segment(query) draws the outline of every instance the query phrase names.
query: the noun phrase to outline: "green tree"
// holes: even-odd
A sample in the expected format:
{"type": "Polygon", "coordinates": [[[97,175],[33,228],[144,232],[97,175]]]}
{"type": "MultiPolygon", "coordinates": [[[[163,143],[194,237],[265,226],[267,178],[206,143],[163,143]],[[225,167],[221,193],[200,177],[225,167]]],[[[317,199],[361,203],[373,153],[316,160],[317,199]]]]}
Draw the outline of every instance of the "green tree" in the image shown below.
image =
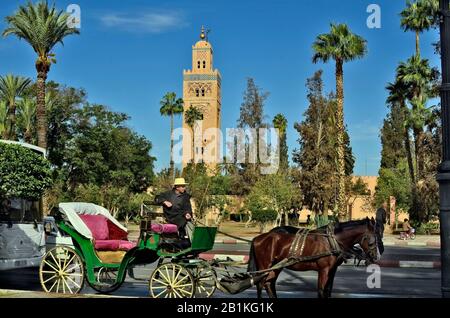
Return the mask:
{"type": "Polygon", "coordinates": [[[3,32],[3,36],[13,35],[20,39],[24,40],[31,46],[38,56],[35,65],[37,72],[37,96],[36,100],[37,106],[36,114],[37,118],[37,125],[38,145],[43,148],[47,148],[47,122],[45,106],[45,101],[46,83],[47,75],[50,70],[51,64],[56,63],[55,55],[52,51],[55,45],[60,42],[63,43],[63,39],[67,36],[73,34],[79,34],[78,30],[68,26],[68,22],[69,14],[62,11],[58,11],[55,6],[49,7],[47,1],[41,1],[35,4],[30,1],[24,6],[20,6],[17,12],[13,15],[6,17],[7,27],[3,32]]]}
{"type": "MultiPolygon", "coordinates": [[[[410,132],[410,128],[408,124],[407,119],[409,112],[407,105],[408,89],[404,82],[400,80],[398,75],[394,83],[389,83],[386,87],[389,93],[387,101],[391,111],[390,120],[393,129],[393,133],[398,133],[399,125],[403,128],[400,134],[403,135],[403,143],[406,154],[411,182],[414,184],[416,179],[415,174],[415,168],[413,158],[413,153],[411,147],[410,132]]],[[[381,135],[382,139],[383,152],[382,153],[382,167],[389,168],[397,166],[397,164],[391,163],[387,163],[385,157],[399,149],[393,149],[399,146],[393,141],[399,137],[389,136],[383,137],[385,131],[382,131],[381,135]]],[[[402,153],[395,153],[393,156],[398,155],[402,153]]]]}
{"type": "Polygon", "coordinates": [[[286,133],[288,121],[283,114],[277,114],[273,119],[274,128],[278,129],[280,134],[279,139],[279,146],[280,150],[279,161],[279,170],[284,173],[288,173],[289,163],[288,152],[287,139],[287,135],[286,133]]]}
{"type": "Polygon", "coordinates": [[[17,103],[16,99],[22,96],[28,85],[30,84],[31,80],[27,78],[16,76],[9,74],[4,77],[0,75],[0,99],[6,100],[8,107],[7,117],[6,124],[6,128],[3,133],[3,138],[6,139],[17,140],[16,133],[16,109],[17,103]]]}
{"type": "Polygon", "coordinates": [[[73,137],[68,143],[64,152],[64,174],[70,188],[80,184],[92,184],[100,186],[115,184],[114,186],[127,188],[133,193],[145,191],[153,181],[153,163],[155,159],[149,153],[152,147],[150,142],[123,125],[128,118],[125,114],[112,112],[102,105],[87,105],[77,112],[77,117],[73,127],[73,137]]]}
{"type": "Polygon", "coordinates": [[[2,100],[0,100],[0,136],[2,135],[6,128],[6,124],[7,112],[8,110],[6,102],[2,100]]]}
{"type": "Polygon", "coordinates": [[[278,214],[278,219],[280,222],[284,213],[286,224],[288,219],[288,211],[292,206],[293,195],[296,195],[294,186],[286,175],[278,174],[269,174],[263,176],[259,179],[251,190],[246,200],[245,205],[248,210],[252,212],[263,210],[275,210],[278,214]]]}
{"type": "Polygon", "coordinates": [[[352,33],[346,24],[331,24],[331,29],[330,33],[319,35],[313,45],[314,54],[313,59],[314,64],[322,60],[325,63],[332,59],[335,61],[336,74],[336,98],[337,102],[336,115],[336,121],[338,132],[337,136],[338,166],[338,209],[341,217],[346,216],[345,183],[345,148],[344,133],[345,129],[344,120],[344,96],[343,65],[344,63],[355,59],[364,57],[367,51],[366,44],[366,40],[359,36],[352,33]]]}
{"type": "Polygon", "coordinates": [[[254,78],[247,78],[247,86],[242,103],[240,107],[240,115],[237,124],[239,128],[250,129],[255,129],[256,131],[255,140],[245,139],[247,140],[239,140],[238,142],[245,145],[245,153],[250,153],[250,147],[256,147],[256,163],[242,163],[236,166],[238,168],[234,171],[240,174],[243,185],[243,193],[247,194],[261,176],[261,172],[260,170],[262,165],[259,154],[259,149],[263,149],[265,145],[260,145],[259,130],[261,128],[265,128],[269,125],[265,122],[266,117],[264,114],[264,105],[265,101],[270,94],[261,90],[255,83],[254,78]]]}
{"type": "Polygon", "coordinates": [[[175,175],[173,156],[173,140],[172,138],[174,126],[174,115],[179,115],[183,113],[183,100],[180,98],[176,99],[176,95],[174,92],[166,93],[160,103],[161,106],[160,111],[161,116],[170,116],[170,137],[170,170],[174,179],[175,175]]]}
{"type": "MultiPolygon", "coordinates": [[[[294,179],[294,182],[298,183],[302,191],[303,197],[302,203],[306,205],[317,215],[322,215],[326,224],[327,220],[328,210],[333,208],[336,203],[336,186],[338,179],[338,167],[336,163],[338,158],[337,147],[337,129],[335,123],[336,116],[335,111],[336,103],[333,95],[324,96],[323,90],[322,71],[317,71],[312,78],[307,80],[308,97],[309,105],[304,114],[304,120],[299,123],[295,123],[294,127],[298,132],[300,149],[293,151],[293,160],[298,166],[299,172],[292,175],[294,179]]],[[[345,173],[348,177],[353,171],[354,161],[348,136],[344,139],[345,143],[345,173]]]]}
{"type": "Polygon", "coordinates": [[[438,7],[438,2],[433,0],[419,0],[412,2],[408,0],[407,3],[407,7],[400,13],[401,19],[401,26],[405,31],[411,31],[415,32],[416,50],[416,56],[420,56],[420,33],[429,30],[432,26],[436,24],[435,13],[438,7]]]}
{"type": "Polygon", "coordinates": [[[19,114],[18,125],[23,132],[23,138],[25,142],[32,144],[34,141],[34,133],[36,118],[36,105],[34,100],[29,98],[25,98],[19,102],[18,106],[19,110],[19,114]]]}
{"type": "Polygon", "coordinates": [[[194,128],[196,121],[204,120],[203,119],[203,113],[201,109],[196,106],[192,106],[184,112],[184,120],[187,125],[191,128],[192,136],[192,158],[191,162],[194,163],[195,155],[195,135],[194,128]]]}
{"type": "Polygon", "coordinates": [[[436,96],[436,81],[438,77],[438,71],[434,68],[430,68],[428,60],[422,59],[418,56],[413,56],[406,61],[399,64],[397,71],[398,80],[402,82],[407,88],[407,95],[411,108],[408,112],[407,121],[407,125],[412,128],[414,138],[415,164],[417,168],[417,179],[421,178],[423,158],[419,158],[421,141],[423,138],[423,131],[424,127],[431,117],[432,112],[430,108],[427,108],[427,102],[429,98],[436,96]]]}
{"type": "Polygon", "coordinates": [[[0,142],[0,198],[7,198],[18,197],[26,199],[35,200],[40,199],[46,189],[50,187],[52,182],[51,175],[51,170],[49,162],[41,155],[37,154],[31,150],[19,145],[11,145],[0,142]]]}

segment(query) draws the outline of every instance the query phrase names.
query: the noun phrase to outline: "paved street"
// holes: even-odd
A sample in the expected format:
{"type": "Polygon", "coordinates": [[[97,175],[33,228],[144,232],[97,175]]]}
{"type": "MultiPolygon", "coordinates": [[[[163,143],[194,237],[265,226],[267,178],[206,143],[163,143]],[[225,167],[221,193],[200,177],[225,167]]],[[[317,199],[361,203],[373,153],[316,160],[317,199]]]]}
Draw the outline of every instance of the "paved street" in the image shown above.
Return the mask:
{"type": "MultiPolygon", "coordinates": [[[[440,297],[440,270],[431,268],[381,268],[380,288],[368,288],[366,282],[371,273],[367,273],[365,267],[341,266],[336,274],[333,297],[436,297],[440,297]]],[[[316,297],[316,288],[317,272],[296,272],[285,270],[280,276],[277,287],[280,298],[290,298],[294,297],[305,298],[316,297]]],[[[39,291],[41,290],[36,269],[24,269],[22,270],[0,272],[0,289],[13,289],[39,291]]],[[[128,277],[122,287],[112,295],[118,296],[147,297],[148,293],[147,281],[155,265],[135,267],[135,279],[128,277]]],[[[387,247],[383,257],[418,260],[439,260],[439,254],[440,250],[435,248],[387,247]]],[[[214,250],[224,249],[230,253],[245,252],[248,248],[247,244],[223,245],[218,244],[214,250]]],[[[215,297],[228,297],[251,298],[256,297],[256,292],[253,288],[238,295],[226,295],[220,292],[216,292],[215,297]]],[[[85,286],[83,294],[96,294],[91,288],[85,286]]]]}

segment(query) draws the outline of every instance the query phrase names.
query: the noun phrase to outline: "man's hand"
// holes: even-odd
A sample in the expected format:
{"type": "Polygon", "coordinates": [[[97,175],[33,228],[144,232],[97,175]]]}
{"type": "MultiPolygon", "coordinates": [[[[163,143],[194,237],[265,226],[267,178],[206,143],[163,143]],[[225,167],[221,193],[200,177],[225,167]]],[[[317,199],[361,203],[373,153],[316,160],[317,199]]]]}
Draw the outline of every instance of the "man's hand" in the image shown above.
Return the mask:
{"type": "Polygon", "coordinates": [[[169,201],[164,201],[163,204],[167,207],[169,208],[172,207],[172,203],[169,201]]]}
{"type": "Polygon", "coordinates": [[[189,220],[192,218],[191,214],[187,213],[186,215],[185,213],[185,217],[188,221],[189,220]]]}

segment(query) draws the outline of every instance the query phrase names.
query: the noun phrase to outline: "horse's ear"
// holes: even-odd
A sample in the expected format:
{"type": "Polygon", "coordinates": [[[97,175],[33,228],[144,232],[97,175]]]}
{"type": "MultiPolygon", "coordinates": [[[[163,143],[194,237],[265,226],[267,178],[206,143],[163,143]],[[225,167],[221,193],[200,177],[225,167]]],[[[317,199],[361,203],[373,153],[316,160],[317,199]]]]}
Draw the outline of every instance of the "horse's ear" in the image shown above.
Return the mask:
{"type": "Polygon", "coordinates": [[[372,216],[370,220],[372,224],[375,224],[376,223],[374,217],[372,216]]]}

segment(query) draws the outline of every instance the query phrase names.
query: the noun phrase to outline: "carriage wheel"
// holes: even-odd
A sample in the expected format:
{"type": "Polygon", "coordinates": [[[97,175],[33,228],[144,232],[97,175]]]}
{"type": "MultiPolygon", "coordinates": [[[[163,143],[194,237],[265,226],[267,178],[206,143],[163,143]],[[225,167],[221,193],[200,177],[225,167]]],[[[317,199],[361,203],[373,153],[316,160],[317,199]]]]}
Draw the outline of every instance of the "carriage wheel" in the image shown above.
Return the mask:
{"type": "Polygon", "coordinates": [[[159,265],[153,272],[149,282],[149,294],[154,298],[190,298],[194,296],[195,292],[195,285],[194,280],[190,272],[184,267],[178,264],[172,263],[159,265]]]}
{"type": "Polygon", "coordinates": [[[118,268],[113,268],[101,267],[96,274],[96,282],[94,283],[88,281],[89,285],[98,292],[103,293],[110,293],[118,289],[122,285],[124,278],[120,283],[118,280],[118,268]]]}
{"type": "Polygon", "coordinates": [[[61,246],[52,249],[45,254],[42,260],[39,270],[40,283],[45,292],[52,293],[76,294],[80,292],[83,286],[84,280],[84,266],[81,257],[72,248],[61,246]]]}
{"type": "Polygon", "coordinates": [[[216,289],[216,282],[217,280],[215,271],[209,266],[205,267],[196,267],[191,270],[193,276],[195,281],[196,290],[195,291],[195,297],[200,298],[210,298],[214,293],[216,289]]]}

